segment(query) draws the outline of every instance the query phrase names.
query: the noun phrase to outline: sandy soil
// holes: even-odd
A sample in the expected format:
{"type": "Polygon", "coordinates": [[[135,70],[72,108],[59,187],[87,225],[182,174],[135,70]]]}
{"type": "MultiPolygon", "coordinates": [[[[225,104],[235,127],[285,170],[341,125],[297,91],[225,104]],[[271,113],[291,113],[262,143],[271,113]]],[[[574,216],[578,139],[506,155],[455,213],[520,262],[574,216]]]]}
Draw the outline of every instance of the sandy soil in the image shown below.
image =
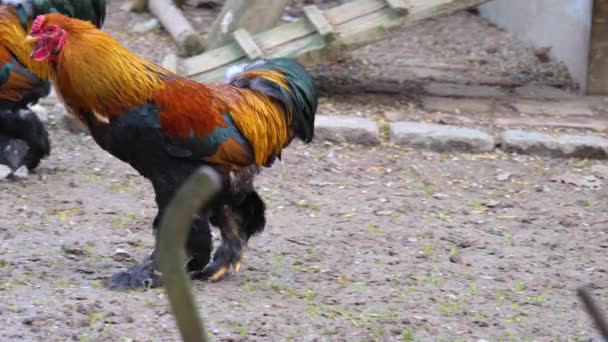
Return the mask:
{"type": "MultiPolygon", "coordinates": [[[[267,231],[253,241],[241,271],[217,283],[195,282],[195,291],[214,341],[546,341],[600,341],[575,295],[575,287],[592,281],[599,303],[608,308],[608,273],[605,265],[608,239],[605,181],[589,182],[587,176],[608,177],[604,163],[495,154],[441,154],[398,148],[386,144],[376,149],[318,143],[306,146],[295,142],[284,154],[284,162],[264,171],[256,183],[269,207],[267,231]],[[568,173],[580,186],[553,180],[568,173]]],[[[0,182],[0,341],[175,341],[178,335],[163,290],[127,293],[113,292],[102,287],[106,278],[145,255],[152,248],[151,222],[155,214],[152,190],[148,183],[127,166],[104,152],[87,136],[70,134],[62,128],[50,125],[54,154],[43,162],[38,172],[22,182],[0,182]]],[[[122,31],[125,23],[146,18],[118,11],[121,1],[111,0],[107,29],[142,54],[157,60],[172,47],[170,39],[160,32],[136,37],[122,31]]],[[[493,42],[506,56],[533,49],[509,40],[493,42]]],[[[535,70],[545,67],[529,59],[530,68],[513,60],[508,76],[517,74],[516,70],[530,70],[533,78],[544,77],[535,70]]],[[[346,115],[360,110],[353,97],[332,104],[336,111],[346,115]]],[[[442,19],[468,25],[469,13],[442,19]]],[[[201,16],[206,23],[214,11],[198,10],[188,14],[201,16]]],[[[432,46],[423,53],[439,59],[443,50],[432,46]]],[[[427,26],[449,35],[443,20],[427,26]]],[[[433,45],[420,38],[410,37],[410,44],[433,45]]],[[[462,59],[460,49],[452,49],[451,58],[462,59]]],[[[388,98],[386,106],[396,106],[397,100],[388,98]]],[[[488,62],[478,67],[491,73],[488,62]]],[[[557,76],[561,66],[550,64],[557,76]]],[[[377,44],[378,48],[390,46],[390,41],[377,44]]],[[[373,47],[356,53],[375,53],[373,47]]]]}
{"type": "MultiPolygon", "coordinates": [[[[550,181],[557,175],[568,173],[588,177],[594,163],[491,154],[477,156],[439,154],[386,147],[377,149],[319,144],[308,146],[296,144],[285,153],[285,161],[264,172],[257,184],[269,206],[267,230],[253,242],[242,271],[216,284],[196,282],[196,291],[209,328],[219,340],[288,340],[469,341],[481,338],[491,341],[587,341],[594,336],[590,322],[574,295],[575,286],[592,281],[603,305],[608,302],[605,256],[608,244],[605,188],[589,189],[550,181]]],[[[1,183],[0,201],[2,213],[0,255],[0,339],[8,341],[26,340],[135,341],[171,341],[177,334],[162,290],[121,294],[106,290],[102,285],[106,277],[134,261],[115,250],[124,248],[132,258],[141,258],[153,246],[150,225],[155,212],[150,186],[130,169],[101,150],[88,138],[52,129],[55,151],[36,174],[21,183],[1,183]]]]}

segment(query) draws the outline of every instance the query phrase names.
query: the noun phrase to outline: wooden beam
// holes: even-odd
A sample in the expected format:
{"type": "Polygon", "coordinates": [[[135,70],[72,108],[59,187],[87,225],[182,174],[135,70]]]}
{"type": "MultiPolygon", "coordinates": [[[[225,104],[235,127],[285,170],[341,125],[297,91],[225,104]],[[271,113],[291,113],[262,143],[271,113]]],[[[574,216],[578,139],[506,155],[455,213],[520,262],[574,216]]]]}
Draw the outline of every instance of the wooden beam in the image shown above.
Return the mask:
{"type": "Polygon", "coordinates": [[[604,96],[608,95],[608,2],[601,0],[596,0],[594,3],[590,43],[588,72],[587,81],[587,93],[590,95],[600,95],[604,96]]]}
{"type": "Polygon", "coordinates": [[[203,51],[203,47],[202,42],[198,34],[191,25],[187,18],[183,14],[176,6],[174,2],[170,0],[149,0],[148,6],[151,13],[155,15],[163,26],[170,34],[176,42],[182,53],[187,56],[193,56],[203,51]]]}
{"type": "Polygon", "coordinates": [[[253,38],[247,31],[243,29],[239,29],[233,33],[233,37],[239,46],[245,53],[248,58],[253,60],[262,57],[263,53],[256,43],[253,38]]]}
{"type": "Polygon", "coordinates": [[[333,39],[335,32],[333,27],[326,18],[324,14],[316,5],[310,5],[303,8],[305,16],[308,20],[314,27],[317,32],[324,38],[333,39]]]}

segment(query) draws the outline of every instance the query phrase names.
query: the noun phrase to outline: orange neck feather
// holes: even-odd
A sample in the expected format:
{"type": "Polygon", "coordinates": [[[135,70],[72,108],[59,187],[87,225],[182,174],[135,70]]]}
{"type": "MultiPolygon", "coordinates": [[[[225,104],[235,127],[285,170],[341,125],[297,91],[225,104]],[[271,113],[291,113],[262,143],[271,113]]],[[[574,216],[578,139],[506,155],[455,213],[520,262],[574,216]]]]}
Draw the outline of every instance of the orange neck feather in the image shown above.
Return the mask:
{"type": "Polygon", "coordinates": [[[71,109],[78,112],[91,112],[97,116],[108,118],[121,115],[124,110],[138,106],[152,99],[157,92],[165,86],[163,80],[169,77],[177,77],[170,72],[132,53],[113,38],[105,33],[96,29],[91,23],[71,19],[60,22],[61,27],[68,32],[68,37],[60,53],[56,62],[51,62],[51,78],[59,94],[71,109]]]}

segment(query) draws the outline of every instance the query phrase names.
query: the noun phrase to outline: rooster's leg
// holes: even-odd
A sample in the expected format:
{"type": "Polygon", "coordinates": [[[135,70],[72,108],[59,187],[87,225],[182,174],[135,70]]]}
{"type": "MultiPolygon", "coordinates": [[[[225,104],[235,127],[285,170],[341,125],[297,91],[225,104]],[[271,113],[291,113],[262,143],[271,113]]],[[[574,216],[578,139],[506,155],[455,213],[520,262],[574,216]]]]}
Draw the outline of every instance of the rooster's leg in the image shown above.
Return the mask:
{"type": "MultiPolygon", "coordinates": [[[[154,251],[141,262],[131,267],[112,276],[109,282],[109,288],[119,290],[127,290],[143,288],[153,288],[161,286],[161,280],[160,275],[157,271],[156,251],[154,251]]],[[[194,218],[187,242],[186,248],[187,248],[189,260],[187,266],[189,272],[200,272],[208,263],[210,258],[212,246],[212,242],[208,219],[205,213],[194,218]]],[[[158,232],[157,228],[160,220],[160,213],[154,221],[156,236],[158,236],[158,232]]]]}
{"type": "Polygon", "coordinates": [[[201,271],[192,274],[194,278],[204,279],[208,279],[212,281],[216,281],[222,278],[232,266],[238,272],[240,265],[242,254],[242,250],[246,242],[241,236],[239,226],[235,215],[230,207],[226,206],[214,215],[213,221],[220,229],[222,237],[222,243],[217,249],[214,255],[213,261],[201,271]]]}
{"type": "Polygon", "coordinates": [[[265,207],[264,203],[258,194],[254,191],[250,191],[238,204],[234,203],[230,203],[215,211],[211,221],[215,225],[220,229],[222,237],[222,243],[215,252],[213,260],[197,277],[207,279],[214,281],[220,280],[232,266],[237,273],[240,268],[243,251],[246,246],[247,242],[251,236],[262,231],[265,225],[265,207]]]}
{"type": "Polygon", "coordinates": [[[189,260],[187,266],[188,271],[192,273],[200,272],[209,262],[212,250],[212,239],[208,216],[208,212],[201,212],[193,221],[186,245],[189,260]]]}
{"type": "MultiPolygon", "coordinates": [[[[201,211],[193,218],[192,225],[187,242],[186,247],[189,259],[187,266],[189,272],[200,272],[208,263],[210,259],[212,248],[212,242],[209,224],[209,214],[205,211],[201,211]]],[[[157,266],[156,253],[152,252],[148,257],[138,264],[116,274],[110,280],[109,285],[110,289],[127,290],[152,287],[157,287],[161,285],[161,280],[160,275],[157,271],[157,266]]],[[[174,189],[179,188],[173,184],[180,184],[182,179],[188,177],[191,173],[189,168],[172,167],[172,171],[160,174],[156,177],[151,177],[156,195],[156,201],[159,208],[163,208],[158,213],[153,223],[157,244],[158,241],[161,217],[167,204],[172,197],[174,189]]]]}

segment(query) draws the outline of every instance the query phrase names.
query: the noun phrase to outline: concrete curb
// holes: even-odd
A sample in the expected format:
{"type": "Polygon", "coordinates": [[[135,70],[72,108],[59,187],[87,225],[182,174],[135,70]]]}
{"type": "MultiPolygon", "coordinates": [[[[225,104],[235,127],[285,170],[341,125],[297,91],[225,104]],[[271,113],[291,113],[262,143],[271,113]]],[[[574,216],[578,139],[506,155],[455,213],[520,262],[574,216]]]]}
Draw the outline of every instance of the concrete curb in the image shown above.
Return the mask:
{"type": "MultiPolygon", "coordinates": [[[[390,141],[396,145],[422,148],[439,152],[458,152],[481,153],[493,151],[497,148],[508,152],[564,158],[608,159],[608,139],[601,136],[589,134],[579,135],[564,134],[554,135],[530,131],[516,130],[506,130],[498,134],[498,139],[492,134],[481,130],[451,125],[444,125],[415,122],[395,122],[389,124],[390,141]]],[[[380,126],[375,121],[368,119],[343,116],[323,116],[319,115],[315,125],[315,141],[327,141],[374,146],[380,144],[380,126]]]]}

